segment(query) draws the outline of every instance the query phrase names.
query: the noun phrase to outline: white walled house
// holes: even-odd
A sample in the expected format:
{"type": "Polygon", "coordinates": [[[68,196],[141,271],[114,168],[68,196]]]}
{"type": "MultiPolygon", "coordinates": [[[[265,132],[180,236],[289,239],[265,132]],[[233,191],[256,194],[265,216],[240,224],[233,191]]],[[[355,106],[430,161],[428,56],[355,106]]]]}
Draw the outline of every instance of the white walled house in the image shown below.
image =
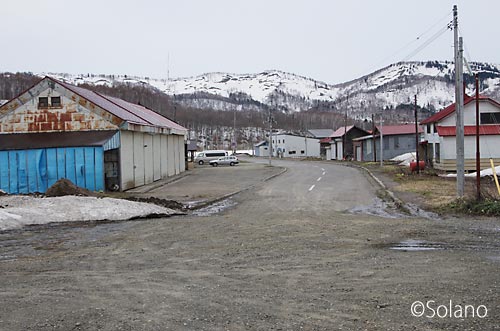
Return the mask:
{"type": "MultiPolygon", "coordinates": [[[[426,152],[425,157],[428,162],[431,162],[436,169],[450,171],[456,171],[456,117],[455,104],[451,104],[439,112],[419,123],[424,127],[424,136],[423,141],[426,152]]],[[[479,125],[480,138],[481,168],[486,168],[490,166],[489,158],[492,158],[496,165],[500,164],[500,104],[496,101],[488,97],[480,96],[479,99],[480,121],[479,125]]],[[[470,171],[475,169],[476,147],[476,97],[464,96],[464,144],[465,170],[470,171]]]]}
{"type": "Polygon", "coordinates": [[[273,133],[272,138],[272,155],[276,157],[320,157],[320,139],[313,138],[291,134],[283,133],[273,133]]]}
{"type": "Polygon", "coordinates": [[[185,138],[187,131],[184,127],[147,108],[59,81],[46,76],[29,89],[0,107],[0,189],[10,193],[24,193],[43,192],[58,180],[65,177],[77,185],[93,191],[112,189],[125,190],[151,183],[160,179],[179,174],[185,170],[185,138]]]}

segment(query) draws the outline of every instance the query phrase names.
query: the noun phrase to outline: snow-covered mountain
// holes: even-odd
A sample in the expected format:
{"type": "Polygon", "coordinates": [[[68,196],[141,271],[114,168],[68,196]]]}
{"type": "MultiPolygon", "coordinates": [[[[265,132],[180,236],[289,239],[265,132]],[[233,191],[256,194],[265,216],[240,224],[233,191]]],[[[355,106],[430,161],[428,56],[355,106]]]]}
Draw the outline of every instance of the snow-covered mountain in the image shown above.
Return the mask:
{"type": "MultiPolygon", "coordinates": [[[[392,109],[413,103],[416,94],[418,105],[430,111],[438,110],[454,101],[454,65],[450,62],[427,61],[429,62],[403,62],[391,65],[361,78],[341,84],[332,85],[309,78],[274,70],[253,74],[209,73],[187,78],[165,79],[156,79],[109,75],[87,75],[47,74],[73,84],[82,83],[111,86],[117,83],[125,83],[149,85],[173,97],[175,102],[195,108],[210,108],[223,110],[246,109],[262,110],[275,107],[287,112],[302,111],[312,109],[341,110],[347,107],[351,116],[360,118],[375,111],[383,109],[392,109]]],[[[480,73],[481,93],[499,99],[500,95],[500,65],[481,63],[471,63],[472,71],[480,73]]],[[[469,94],[474,90],[472,76],[465,74],[469,94]]]]}

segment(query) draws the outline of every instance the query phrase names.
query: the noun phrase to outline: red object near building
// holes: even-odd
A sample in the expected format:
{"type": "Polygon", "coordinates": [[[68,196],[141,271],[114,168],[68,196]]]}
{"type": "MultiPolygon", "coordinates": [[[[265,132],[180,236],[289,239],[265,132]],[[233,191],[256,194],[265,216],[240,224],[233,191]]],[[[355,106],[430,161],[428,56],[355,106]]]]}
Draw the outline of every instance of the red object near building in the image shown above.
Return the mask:
{"type": "MultiPolygon", "coordinates": [[[[412,172],[416,171],[417,167],[417,163],[416,161],[412,161],[411,163],[410,161],[410,168],[411,172],[412,172]]],[[[425,161],[419,161],[419,170],[424,170],[425,168],[425,161]]]]}

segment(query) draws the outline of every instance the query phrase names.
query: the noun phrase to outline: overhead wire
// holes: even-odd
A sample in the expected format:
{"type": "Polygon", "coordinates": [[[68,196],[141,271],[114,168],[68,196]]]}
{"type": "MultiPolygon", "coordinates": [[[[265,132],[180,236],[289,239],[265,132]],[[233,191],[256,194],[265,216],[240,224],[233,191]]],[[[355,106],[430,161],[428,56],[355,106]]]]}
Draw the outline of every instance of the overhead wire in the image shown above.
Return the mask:
{"type": "Polygon", "coordinates": [[[433,35],[422,44],[405,57],[402,59],[402,63],[403,62],[407,61],[419,53],[433,42],[445,33],[449,29],[449,25],[447,24],[446,26],[442,28],[433,35]]]}
{"type": "MultiPolygon", "coordinates": [[[[385,63],[388,60],[392,58],[396,58],[394,57],[399,54],[403,51],[408,48],[415,43],[419,41],[430,32],[437,26],[447,19],[452,15],[452,11],[448,11],[447,13],[423,32],[402,47],[397,50],[390,55],[384,58],[372,66],[372,68],[374,67],[378,67],[381,63],[385,63]]],[[[448,22],[447,27],[449,27],[449,23],[448,22]]],[[[436,37],[433,41],[437,39],[436,37]]]]}

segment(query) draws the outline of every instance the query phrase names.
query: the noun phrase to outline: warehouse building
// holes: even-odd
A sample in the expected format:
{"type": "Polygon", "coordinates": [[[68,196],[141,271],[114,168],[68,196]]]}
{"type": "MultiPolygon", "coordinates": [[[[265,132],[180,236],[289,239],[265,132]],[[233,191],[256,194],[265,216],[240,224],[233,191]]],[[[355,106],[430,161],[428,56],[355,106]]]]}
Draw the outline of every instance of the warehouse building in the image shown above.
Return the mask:
{"type": "Polygon", "coordinates": [[[94,191],[109,190],[125,190],[144,185],[179,173],[185,170],[185,139],[187,130],[178,124],[145,107],[107,96],[48,77],[45,77],[32,87],[0,107],[0,189],[8,193],[24,193],[43,192],[60,178],[67,178],[77,185],[94,191]]]}

